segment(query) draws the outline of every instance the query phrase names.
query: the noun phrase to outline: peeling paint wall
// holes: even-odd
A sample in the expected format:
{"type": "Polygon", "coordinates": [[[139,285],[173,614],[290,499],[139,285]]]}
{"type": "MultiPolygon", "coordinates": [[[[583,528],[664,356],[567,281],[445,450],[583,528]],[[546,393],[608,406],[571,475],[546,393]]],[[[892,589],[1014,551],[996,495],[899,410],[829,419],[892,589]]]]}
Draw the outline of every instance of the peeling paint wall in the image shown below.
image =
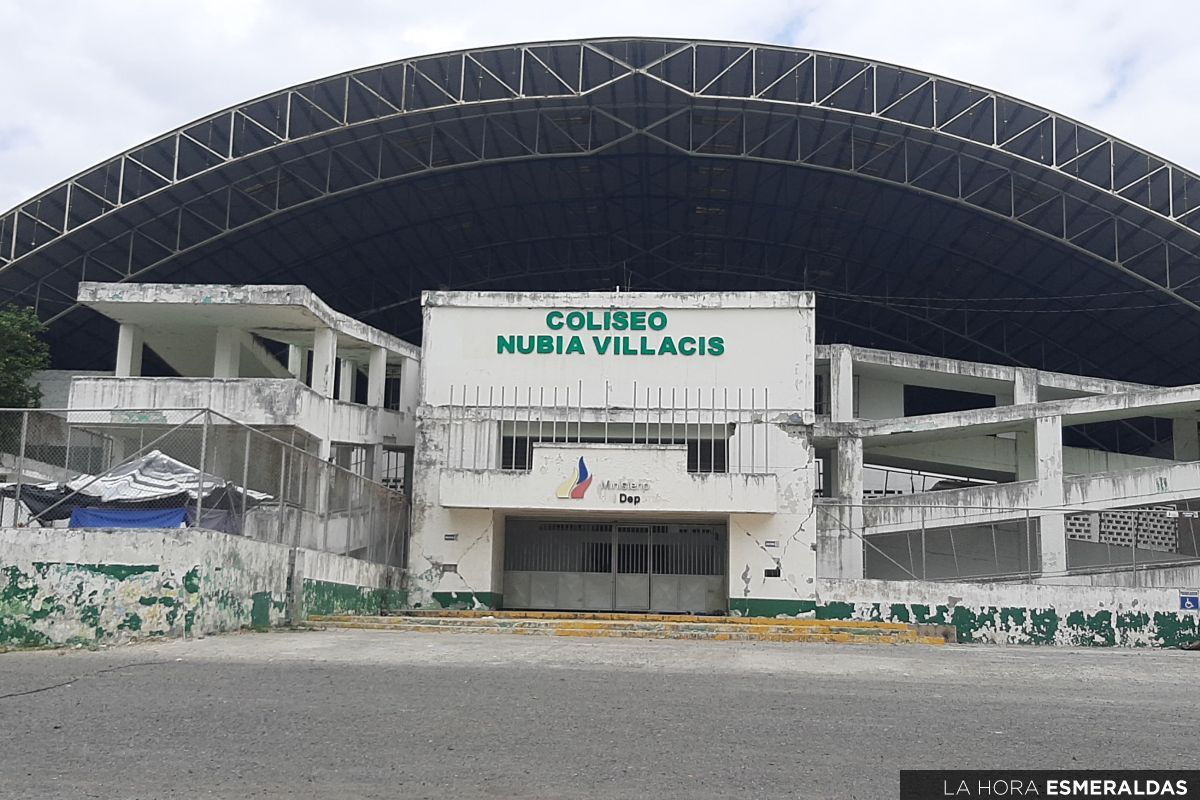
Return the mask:
{"type": "Polygon", "coordinates": [[[340,614],[378,614],[407,607],[404,573],[402,569],[325,552],[300,548],[295,551],[293,582],[300,582],[302,597],[302,616],[340,614]]]}
{"type": "Polygon", "coordinates": [[[428,415],[418,421],[414,489],[408,563],[408,602],[415,608],[443,607],[458,608],[499,608],[502,595],[502,570],[496,570],[497,560],[502,558],[503,534],[496,524],[497,516],[491,509],[445,508],[440,501],[446,445],[450,439],[449,422],[428,415]]]}
{"type": "Polygon", "coordinates": [[[1178,589],[1021,584],[984,584],[818,579],[813,596],[806,601],[784,601],[758,598],[730,601],[733,612],[749,616],[809,616],[821,619],[871,620],[952,626],[959,643],[1024,644],[1075,646],[1172,647],[1200,640],[1200,617],[1194,612],[1180,612],[1178,589]]]}
{"type": "Polygon", "coordinates": [[[144,637],[172,637],[274,627],[313,614],[377,613],[407,607],[404,570],[336,554],[257,541],[212,531],[180,529],[160,530],[123,530],[0,529],[0,648],[13,647],[116,643],[144,637]]]}
{"type": "Polygon", "coordinates": [[[813,501],[814,481],[813,452],[807,436],[789,436],[779,428],[769,428],[772,467],[778,484],[776,514],[755,514],[735,513],[729,515],[729,593],[731,598],[754,597],[788,599],[805,597],[811,594],[813,577],[816,573],[816,547],[817,527],[813,501]]]}
{"type": "Polygon", "coordinates": [[[247,628],[266,628],[284,622],[288,572],[288,548],[208,531],[179,530],[95,531],[24,529],[1,529],[0,534],[0,647],[109,643],[143,637],[203,634],[247,628]]]}

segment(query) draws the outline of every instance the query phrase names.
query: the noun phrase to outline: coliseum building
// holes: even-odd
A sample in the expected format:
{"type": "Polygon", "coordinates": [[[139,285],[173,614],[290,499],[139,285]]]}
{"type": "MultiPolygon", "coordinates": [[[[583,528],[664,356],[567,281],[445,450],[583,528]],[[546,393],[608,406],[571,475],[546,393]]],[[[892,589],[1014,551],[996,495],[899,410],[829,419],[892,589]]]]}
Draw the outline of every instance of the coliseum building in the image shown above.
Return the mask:
{"type": "Polygon", "coordinates": [[[235,532],[402,567],[412,606],[770,615],[804,613],[839,581],[869,594],[875,581],[1136,585],[1200,560],[1194,523],[1200,484],[1200,176],[1082,123],[979,87],[889,64],[820,52],[732,42],[602,39],[494,47],[405,59],[289,88],[196,120],[68,179],[0,216],[0,303],[32,306],[48,326],[55,367],[41,377],[47,417],[0,460],[10,484],[0,525],[43,522],[21,491],[78,478],[69,429],[87,428],[87,473],[100,476],[161,440],[160,452],[200,470],[197,507],[213,474],[241,490],[235,532]],[[337,469],[303,472],[255,445],[260,434],[337,469]],[[404,512],[362,512],[365,486],[404,512]],[[204,429],[175,415],[202,408],[204,429]]]}

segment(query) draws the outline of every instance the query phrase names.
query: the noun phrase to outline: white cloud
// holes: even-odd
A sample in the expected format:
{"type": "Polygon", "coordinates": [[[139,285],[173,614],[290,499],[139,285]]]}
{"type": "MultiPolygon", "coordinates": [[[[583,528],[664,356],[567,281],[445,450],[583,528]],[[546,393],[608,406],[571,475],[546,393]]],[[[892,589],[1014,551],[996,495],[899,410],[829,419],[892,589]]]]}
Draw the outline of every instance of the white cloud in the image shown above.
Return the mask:
{"type": "Polygon", "coordinates": [[[408,0],[210,0],[170,3],[159,0],[64,1],[0,4],[0,68],[6,76],[0,125],[0,209],[7,208],[62,179],[128,147],[209,112],[285,86],[374,63],[441,50],[542,39],[634,35],[762,41],[824,49],[899,63],[983,85],[1076,117],[1190,167],[1200,167],[1200,144],[1192,132],[1200,126],[1200,110],[1189,79],[1200,72],[1200,51],[1190,41],[1200,19],[1192,5],[1163,2],[885,2],[881,0],[697,0],[688,3],[612,0],[598,5],[566,2],[412,2],[408,0]]]}

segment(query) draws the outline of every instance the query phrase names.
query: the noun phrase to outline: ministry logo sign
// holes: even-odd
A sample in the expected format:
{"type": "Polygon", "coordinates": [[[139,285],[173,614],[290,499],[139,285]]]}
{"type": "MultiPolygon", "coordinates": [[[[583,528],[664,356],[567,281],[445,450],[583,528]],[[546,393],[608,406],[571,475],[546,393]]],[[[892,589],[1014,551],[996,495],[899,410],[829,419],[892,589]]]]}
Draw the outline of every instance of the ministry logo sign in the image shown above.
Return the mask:
{"type": "Polygon", "coordinates": [[[559,485],[556,495],[561,499],[582,499],[585,495],[592,482],[593,477],[588,470],[583,457],[580,457],[571,478],[559,485]]]}

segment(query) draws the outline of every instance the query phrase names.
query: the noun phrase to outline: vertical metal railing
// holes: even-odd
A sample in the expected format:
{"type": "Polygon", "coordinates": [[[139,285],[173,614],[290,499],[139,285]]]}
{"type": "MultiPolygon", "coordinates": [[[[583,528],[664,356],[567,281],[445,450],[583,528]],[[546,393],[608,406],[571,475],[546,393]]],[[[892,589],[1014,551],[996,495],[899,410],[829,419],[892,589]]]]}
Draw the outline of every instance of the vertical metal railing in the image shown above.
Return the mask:
{"type": "Polygon", "coordinates": [[[448,403],[441,408],[445,429],[440,435],[449,469],[530,469],[532,448],[536,443],[668,444],[683,445],[688,448],[689,472],[767,473],[771,471],[769,391],[765,388],[669,386],[652,386],[632,381],[626,397],[617,397],[609,381],[596,384],[593,405],[585,402],[585,384],[581,381],[574,385],[542,386],[454,384],[448,387],[448,403]]]}

